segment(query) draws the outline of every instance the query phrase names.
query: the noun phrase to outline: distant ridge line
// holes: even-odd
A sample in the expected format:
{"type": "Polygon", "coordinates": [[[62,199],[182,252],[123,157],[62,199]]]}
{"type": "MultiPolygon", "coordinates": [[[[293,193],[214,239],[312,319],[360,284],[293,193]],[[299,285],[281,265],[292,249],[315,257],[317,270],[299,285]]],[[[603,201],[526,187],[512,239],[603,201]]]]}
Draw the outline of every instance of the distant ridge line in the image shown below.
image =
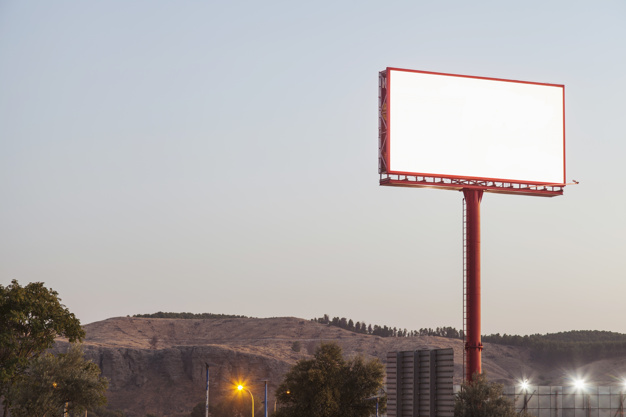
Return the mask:
{"type": "Polygon", "coordinates": [[[162,312],[160,311],[156,313],[144,314],[136,314],[131,317],[140,318],[157,318],[180,319],[213,319],[236,318],[251,318],[243,315],[217,314],[213,313],[201,313],[179,312],[180,313],[172,312],[162,312]]]}

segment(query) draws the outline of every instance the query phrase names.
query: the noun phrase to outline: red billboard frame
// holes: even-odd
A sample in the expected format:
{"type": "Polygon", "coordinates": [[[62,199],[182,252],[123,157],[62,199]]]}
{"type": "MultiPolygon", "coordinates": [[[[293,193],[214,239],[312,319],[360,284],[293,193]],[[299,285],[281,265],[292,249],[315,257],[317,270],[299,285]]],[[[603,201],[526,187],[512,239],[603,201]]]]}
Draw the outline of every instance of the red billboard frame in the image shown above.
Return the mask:
{"type": "Polygon", "coordinates": [[[553,197],[558,195],[562,195],[565,184],[566,167],[565,154],[565,108],[564,85],[533,82],[445,73],[403,69],[389,67],[379,73],[379,163],[380,185],[387,186],[412,187],[429,187],[454,190],[471,189],[482,190],[486,192],[553,197]],[[563,112],[562,125],[563,137],[563,183],[552,183],[503,178],[494,178],[438,174],[423,172],[413,172],[395,171],[390,169],[390,132],[392,127],[389,123],[391,111],[389,71],[397,71],[494,81],[498,81],[545,86],[558,87],[562,88],[563,112]]]}

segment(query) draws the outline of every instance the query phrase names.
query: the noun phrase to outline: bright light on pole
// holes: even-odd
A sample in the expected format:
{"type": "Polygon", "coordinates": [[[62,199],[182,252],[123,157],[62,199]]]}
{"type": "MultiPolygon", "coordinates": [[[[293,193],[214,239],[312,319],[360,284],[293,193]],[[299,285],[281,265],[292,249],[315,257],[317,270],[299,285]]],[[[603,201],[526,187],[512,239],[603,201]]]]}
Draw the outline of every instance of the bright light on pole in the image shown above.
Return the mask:
{"type": "Polygon", "coordinates": [[[574,382],[575,387],[577,390],[581,390],[585,388],[585,381],[582,379],[576,379],[574,382]]]}
{"type": "Polygon", "coordinates": [[[531,394],[530,398],[528,396],[528,391],[530,387],[530,385],[528,379],[524,379],[520,381],[520,385],[521,389],[523,392],[523,403],[522,410],[523,412],[527,411],[529,399],[530,400],[534,394],[535,393],[531,394]]]}
{"type": "Polygon", "coordinates": [[[252,417],[254,417],[254,398],[250,390],[246,388],[242,385],[238,385],[237,388],[237,390],[241,391],[245,390],[246,391],[250,394],[252,403],[252,417]]]}

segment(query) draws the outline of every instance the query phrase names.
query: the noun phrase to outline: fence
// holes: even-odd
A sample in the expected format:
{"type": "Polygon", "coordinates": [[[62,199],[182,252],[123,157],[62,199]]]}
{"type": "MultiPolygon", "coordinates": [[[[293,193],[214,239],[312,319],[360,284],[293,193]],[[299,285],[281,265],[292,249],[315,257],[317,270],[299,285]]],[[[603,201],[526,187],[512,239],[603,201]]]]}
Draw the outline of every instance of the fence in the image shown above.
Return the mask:
{"type": "Polygon", "coordinates": [[[566,386],[529,386],[525,388],[518,386],[504,386],[504,394],[514,401],[516,410],[520,411],[525,410],[537,417],[624,417],[624,405],[626,397],[626,386],[603,386],[587,387],[583,389],[566,386]]]}

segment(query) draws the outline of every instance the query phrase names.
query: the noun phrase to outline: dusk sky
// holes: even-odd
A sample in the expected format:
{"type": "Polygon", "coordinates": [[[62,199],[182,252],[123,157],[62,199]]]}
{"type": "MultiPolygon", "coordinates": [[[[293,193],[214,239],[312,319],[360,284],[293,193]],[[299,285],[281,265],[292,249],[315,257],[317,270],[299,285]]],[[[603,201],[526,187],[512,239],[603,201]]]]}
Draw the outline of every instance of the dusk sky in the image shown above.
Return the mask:
{"type": "Polygon", "coordinates": [[[162,311],[236,314],[257,317],[294,316],[309,319],[327,314],[375,324],[412,329],[445,326],[462,328],[462,192],[378,186],[378,71],[392,67],[565,85],[567,182],[580,181],[555,198],[485,194],[482,203],[482,333],[530,334],[574,330],[626,331],[626,177],[621,177],[626,163],[626,3],[622,1],[445,1],[161,1],[0,0],[0,283],[41,281],[58,292],[64,303],[84,324],[112,317],[162,311]]]}

